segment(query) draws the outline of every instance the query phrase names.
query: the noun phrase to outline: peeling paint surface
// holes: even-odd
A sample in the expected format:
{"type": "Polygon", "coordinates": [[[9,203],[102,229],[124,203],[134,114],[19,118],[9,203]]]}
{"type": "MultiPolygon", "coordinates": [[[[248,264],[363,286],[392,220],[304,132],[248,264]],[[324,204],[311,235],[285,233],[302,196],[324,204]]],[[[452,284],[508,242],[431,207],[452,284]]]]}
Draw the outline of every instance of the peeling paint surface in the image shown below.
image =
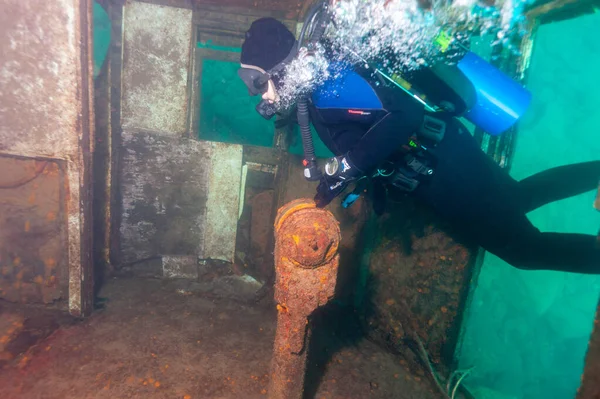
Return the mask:
{"type": "Polygon", "coordinates": [[[66,227],[64,223],[65,204],[61,200],[62,172],[56,162],[39,161],[18,159],[11,157],[0,157],[0,169],[2,173],[0,182],[0,298],[12,302],[35,303],[50,303],[64,296],[66,289],[67,254],[65,250],[66,238],[66,227]]]}
{"type": "Polygon", "coordinates": [[[92,292],[90,241],[92,230],[89,212],[91,200],[88,189],[91,166],[90,155],[93,151],[93,128],[90,124],[94,112],[90,109],[92,76],[91,43],[91,28],[88,23],[91,19],[91,2],[86,0],[60,0],[49,2],[27,2],[15,0],[2,1],[2,11],[0,15],[0,29],[3,39],[0,45],[0,153],[22,157],[60,159],[65,167],[64,181],[61,185],[61,201],[65,203],[66,214],[62,221],[66,226],[68,239],[62,250],[68,265],[69,285],[69,309],[72,314],[79,316],[90,313],[92,292]]]}
{"type": "Polygon", "coordinates": [[[198,258],[195,256],[162,256],[163,278],[175,278],[190,279],[194,280],[198,278],[198,258]]]}
{"type": "Polygon", "coordinates": [[[188,139],[173,138],[146,132],[124,130],[122,136],[123,142],[121,179],[122,201],[121,248],[120,263],[124,264],[157,255],[197,255],[204,247],[204,238],[209,169],[211,165],[211,147],[209,143],[188,139]]]}
{"type": "Polygon", "coordinates": [[[124,129],[134,128],[174,134],[185,134],[187,127],[188,97],[188,72],[191,60],[192,22],[192,10],[162,6],[138,2],[128,2],[124,9],[123,23],[124,29],[123,47],[122,124],[124,129]]]}
{"type": "Polygon", "coordinates": [[[80,74],[78,23],[76,16],[80,1],[70,0],[59,0],[47,2],[12,0],[3,0],[0,15],[0,25],[3,38],[0,42],[0,152],[18,155],[55,157],[64,159],[77,153],[78,138],[77,123],[79,109],[77,104],[80,74]]]}
{"type": "Polygon", "coordinates": [[[122,202],[121,245],[120,264],[125,264],[160,255],[178,256],[189,255],[232,262],[234,258],[237,227],[242,165],[242,147],[238,145],[200,141],[182,138],[175,138],[148,132],[125,130],[123,134],[123,167],[121,171],[122,202]]]}
{"type": "Polygon", "coordinates": [[[241,145],[211,142],[212,153],[211,166],[208,177],[209,185],[206,219],[207,218],[203,257],[233,262],[235,254],[235,248],[240,202],[240,189],[242,177],[242,161],[243,149],[241,145]]]}

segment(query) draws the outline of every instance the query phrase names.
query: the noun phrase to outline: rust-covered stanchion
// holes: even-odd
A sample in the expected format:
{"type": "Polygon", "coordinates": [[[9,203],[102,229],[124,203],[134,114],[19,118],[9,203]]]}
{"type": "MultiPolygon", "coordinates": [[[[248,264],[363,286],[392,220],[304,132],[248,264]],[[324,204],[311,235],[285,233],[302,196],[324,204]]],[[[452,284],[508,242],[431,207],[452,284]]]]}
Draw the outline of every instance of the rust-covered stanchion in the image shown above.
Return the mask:
{"type": "Polygon", "coordinates": [[[306,360],[310,336],[308,318],[317,308],[327,303],[334,293],[339,261],[338,248],[341,236],[338,223],[330,212],[317,208],[312,200],[300,199],[291,202],[280,209],[275,222],[275,263],[276,271],[275,298],[277,302],[278,315],[273,357],[271,365],[271,376],[269,392],[269,399],[300,399],[303,395],[306,360]]]}

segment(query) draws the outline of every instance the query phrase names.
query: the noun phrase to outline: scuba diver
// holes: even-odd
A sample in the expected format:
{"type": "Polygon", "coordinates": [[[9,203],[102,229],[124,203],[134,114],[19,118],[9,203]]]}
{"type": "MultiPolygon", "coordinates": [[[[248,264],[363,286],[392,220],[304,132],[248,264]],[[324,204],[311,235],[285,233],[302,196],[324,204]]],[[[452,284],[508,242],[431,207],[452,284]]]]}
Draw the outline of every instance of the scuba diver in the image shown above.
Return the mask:
{"type": "MultiPolygon", "coordinates": [[[[596,237],[591,235],[541,232],[527,219],[527,213],[546,204],[593,190],[597,187],[600,177],[600,161],[563,166],[544,171],[520,181],[514,179],[485,153],[464,125],[450,112],[431,112],[420,102],[395,87],[378,84],[373,77],[366,74],[342,74],[317,88],[308,99],[298,102],[298,123],[302,129],[309,117],[321,140],[336,156],[328,160],[323,174],[314,171],[314,154],[303,132],[306,156],[304,162],[306,178],[319,181],[315,201],[320,208],[326,206],[352,183],[360,182],[363,177],[379,176],[382,184],[375,184],[375,192],[381,195],[388,189],[399,190],[431,208],[463,235],[516,268],[528,270],[549,270],[600,275],[600,250],[596,245],[596,237]]],[[[261,95],[263,99],[256,109],[267,118],[271,117],[267,107],[277,102],[285,65],[298,54],[299,40],[280,22],[272,18],[262,18],[253,22],[246,35],[241,54],[241,67],[238,73],[252,95],[261,95]]],[[[383,208],[379,206],[376,212],[380,214],[383,208]]]]}

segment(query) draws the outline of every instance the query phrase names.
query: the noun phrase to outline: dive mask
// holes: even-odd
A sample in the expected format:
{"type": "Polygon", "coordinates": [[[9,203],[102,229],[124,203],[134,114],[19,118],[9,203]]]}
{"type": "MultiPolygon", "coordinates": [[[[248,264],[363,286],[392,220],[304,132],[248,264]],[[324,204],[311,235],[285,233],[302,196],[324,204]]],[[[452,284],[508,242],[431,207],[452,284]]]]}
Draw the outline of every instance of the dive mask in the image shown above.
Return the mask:
{"type": "MultiPolygon", "coordinates": [[[[288,56],[281,62],[266,72],[256,67],[247,67],[243,66],[237,71],[238,75],[247,87],[250,96],[262,95],[268,91],[268,82],[283,70],[297,55],[297,44],[294,44],[288,56]]],[[[256,111],[267,120],[271,119],[277,112],[275,105],[263,99],[256,107],[256,111]]]]}
{"type": "Polygon", "coordinates": [[[271,76],[267,73],[264,73],[256,69],[242,67],[238,71],[238,75],[242,80],[248,89],[249,95],[254,96],[265,94],[268,89],[268,82],[271,76]]]}

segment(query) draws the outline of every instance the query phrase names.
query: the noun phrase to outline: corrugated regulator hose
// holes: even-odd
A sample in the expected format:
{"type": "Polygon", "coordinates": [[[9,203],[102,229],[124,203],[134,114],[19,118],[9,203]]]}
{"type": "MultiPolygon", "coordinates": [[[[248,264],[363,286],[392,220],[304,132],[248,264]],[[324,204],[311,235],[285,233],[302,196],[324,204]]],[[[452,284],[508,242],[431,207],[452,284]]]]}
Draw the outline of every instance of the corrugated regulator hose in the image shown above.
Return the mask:
{"type": "MultiPolygon", "coordinates": [[[[318,166],[314,148],[310,126],[310,118],[308,108],[308,94],[302,94],[297,102],[297,118],[300,129],[302,139],[304,154],[304,174],[306,179],[310,181],[315,181],[320,180],[322,174],[318,166]]],[[[307,15],[299,40],[299,46],[304,45],[305,33],[311,30],[308,26],[311,22],[315,24],[314,29],[308,41],[309,46],[319,41],[325,32],[329,20],[329,16],[326,9],[326,2],[324,1],[314,5],[307,15]],[[324,18],[320,18],[319,12],[325,12],[324,18]]]]}
{"type": "Polygon", "coordinates": [[[314,148],[310,126],[310,120],[308,108],[308,101],[306,95],[302,95],[297,104],[297,117],[300,128],[304,153],[305,178],[310,181],[315,181],[321,179],[321,172],[318,166],[314,148]]]}

